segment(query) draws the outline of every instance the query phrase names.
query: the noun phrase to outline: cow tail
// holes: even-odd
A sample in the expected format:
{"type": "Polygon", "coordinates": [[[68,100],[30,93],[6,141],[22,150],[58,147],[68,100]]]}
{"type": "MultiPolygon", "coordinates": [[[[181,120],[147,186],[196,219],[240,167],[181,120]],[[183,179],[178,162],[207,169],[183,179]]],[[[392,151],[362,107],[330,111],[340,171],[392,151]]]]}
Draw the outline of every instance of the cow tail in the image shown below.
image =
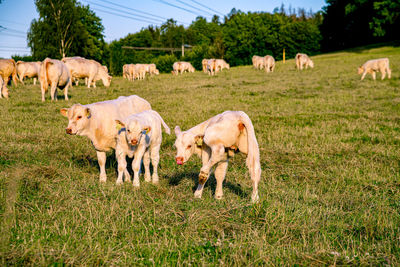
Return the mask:
{"type": "Polygon", "coordinates": [[[161,116],[160,116],[158,112],[152,110],[152,113],[157,116],[161,123],[165,131],[169,136],[171,132],[170,133],[170,128],[168,126],[164,121],[161,116]]]}
{"type": "Polygon", "coordinates": [[[48,65],[52,64],[50,60],[51,60],[50,58],[46,58],[43,62],[40,71],[40,79],[42,84],[42,88],[44,88],[44,91],[47,92],[49,84],[48,71],[48,65]]]}
{"type": "Polygon", "coordinates": [[[242,112],[240,112],[240,120],[244,125],[246,129],[247,133],[247,153],[246,165],[248,166],[252,180],[257,181],[259,181],[261,176],[261,172],[260,159],[259,148],[254,129],[253,125],[250,119],[246,113],[242,112]]]}

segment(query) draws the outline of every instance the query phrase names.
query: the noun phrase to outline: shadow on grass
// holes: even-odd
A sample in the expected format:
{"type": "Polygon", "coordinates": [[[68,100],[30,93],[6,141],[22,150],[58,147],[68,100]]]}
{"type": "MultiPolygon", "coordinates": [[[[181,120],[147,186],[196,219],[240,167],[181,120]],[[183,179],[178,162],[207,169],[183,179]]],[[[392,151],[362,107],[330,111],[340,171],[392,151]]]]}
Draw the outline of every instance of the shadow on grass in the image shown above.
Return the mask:
{"type": "MultiPolygon", "coordinates": [[[[194,170],[195,169],[192,169],[188,171],[177,172],[172,174],[165,177],[168,181],[169,185],[174,186],[175,186],[179,185],[182,180],[185,179],[192,180],[194,184],[193,188],[192,186],[192,190],[194,193],[198,185],[198,176],[199,172],[194,170]]],[[[243,190],[240,184],[235,184],[231,182],[224,180],[223,187],[223,189],[228,189],[235,194],[241,197],[246,198],[250,195],[249,194],[243,190]]],[[[216,180],[214,174],[211,174],[204,187],[207,188],[209,187],[212,191],[214,193],[215,193],[216,185],[216,180]]]]}

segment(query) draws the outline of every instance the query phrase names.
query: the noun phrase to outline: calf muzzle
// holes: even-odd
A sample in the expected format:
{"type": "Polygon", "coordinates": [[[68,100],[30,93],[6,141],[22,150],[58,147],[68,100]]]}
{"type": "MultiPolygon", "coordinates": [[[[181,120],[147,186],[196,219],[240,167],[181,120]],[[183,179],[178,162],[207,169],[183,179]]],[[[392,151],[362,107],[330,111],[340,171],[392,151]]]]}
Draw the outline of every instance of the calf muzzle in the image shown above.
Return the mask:
{"type": "Polygon", "coordinates": [[[131,141],[131,145],[135,146],[135,145],[139,144],[138,143],[137,139],[132,139],[131,141]]]}
{"type": "Polygon", "coordinates": [[[184,161],[183,157],[176,157],[176,163],[179,165],[183,165],[183,161],[184,161]]]}
{"type": "Polygon", "coordinates": [[[72,129],[68,128],[66,128],[66,133],[72,135],[72,129]]]}

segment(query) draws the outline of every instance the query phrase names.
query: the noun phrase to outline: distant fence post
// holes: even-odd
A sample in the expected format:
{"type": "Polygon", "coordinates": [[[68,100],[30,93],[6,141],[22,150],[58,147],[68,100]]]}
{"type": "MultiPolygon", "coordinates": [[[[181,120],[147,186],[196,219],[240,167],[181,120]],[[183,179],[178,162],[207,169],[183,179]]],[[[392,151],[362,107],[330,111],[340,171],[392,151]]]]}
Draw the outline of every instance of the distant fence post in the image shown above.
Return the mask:
{"type": "Polygon", "coordinates": [[[184,57],[184,44],[182,44],[182,57],[184,57]]]}
{"type": "Polygon", "coordinates": [[[285,63],[285,48],[283,48],[283,63],[285,63]]]}

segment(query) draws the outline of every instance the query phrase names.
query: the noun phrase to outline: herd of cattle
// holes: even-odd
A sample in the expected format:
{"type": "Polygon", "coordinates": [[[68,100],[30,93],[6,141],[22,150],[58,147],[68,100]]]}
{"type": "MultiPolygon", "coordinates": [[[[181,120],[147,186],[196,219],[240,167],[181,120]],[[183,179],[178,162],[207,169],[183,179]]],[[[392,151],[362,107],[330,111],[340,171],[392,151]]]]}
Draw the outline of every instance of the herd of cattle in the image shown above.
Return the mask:
{"type": "MultiPolygon", "coordinates": [[[[96,81],[102,80],[104,86],[109,87],[112,78],[108,73],[107,67],[102,65],[96,61],[77,56],[73,57],[66,57],[61,60],[47,58],[43,61],[31,62],[26,62],[20,61],[16,62],[12,59],[0,59],[0,98],[9,96],[7,85],[11,77],[14,83],[17,84],[17,79],[23,84],[24,77],[34,78],[34,85],[39,78],[42,96],[42,101],[45,101],[45,93],[50,85],[50,94],[52,100],[56,100],[57,92],[57,88],[64,89],[65,100],[68,100],[68,88],[74,84],[79,85],[79,79],[85,79],[85,83],[90,89],[90,86],[96,87],[96,81]]],[[[364,79],[367,73],[371,74],[373,79],[376,80],[376,72],[381,72],[383,80],[388,73],[388,78],[391,78],[391,72],[388,58],[382,58],[368,61],[358,68],[358,74],[362,74],[361,80],[364,79]]],[[[125,64],[123,67],[123,77],[131,81],[136,79],[141,80],[145,79],[146,74],[152,76],[160,73],[155,64],[125,64]]],[[[202,70],[210,75],[214,75],[224,69],[230,69],[230,65],[224,59],[202,59],[202,70]]],[[[275,59],[269,55],[262,57],[255,55],[252,58],[253,65],[257,70],[265,69],[266,72],[273,72],[275,67],[275,59]]],[[[314,68],[314,62],[305,54],[299,53],[295,56],[296,68],[299,70],[310,67],[314,68]]],[[[195,72],[195,68],[188,62],[181,61],[173,64],[172,74],[177,75],[186,72],[195,72]]]]}
{"type": "MultiPolygon", "coordinates": [[[[118,173],[117,184],[132,180],[127,168],[126,156],[133,158],[132,167],[134,175],[133,180],[133,186],[140,186],[139,175],[141,161],[144,166],[144,179],[148,182],[159,183],[157,170],[160,156],[159,152],[162,140],[162,127],[166,133],[170,135],[170,129],[159,114],[152,109],[148,101],[135,95],[126,97],[122,96],[113,100],[94,103],[86,105],[75,104],[70,108],[64,108],[60,110],[61,114],[69,119],[66,134],[86,136],[90,139],[96,151],[100,168],[100,181],[105,182],[107,178],[105,168],[107,150],[114,149],[118,164],[118,173]],[[153,167],[153,174],[150,173],[150,160],[153,167]]],[[[202,165],[199,175],[199,183],[194,195],[201,198],[204,185],[208,179],[213,168],[217,184],[215,194],[216,199],[222,198],[223,194],[222,186],[227,170],[229,158],[233,157],[235,153],[241,152],[247,155],[246,164],[249,170],[253,188],[252,197],[252,202],[258,201],[258,186],[261,176],[261,170],[259,148],[252,123],[247,114],[242,111],[225,111],[185,131],[181,130],[179,126],[175,127],[176,140],[174,145],[177,151],[175,159],[177,164],[182,166],[194,153],[202,159],[202,165]]],[[[34,78],[34,85],[39,78],[42,94],[42,101],[45,101],[45,92],[51,86],[51,100],[57,99],[57,87],[64,89],[65,99],[68,100],[68,87],[72,85],[73,80],[78,86],[79,79],[84,79],[88,87],[95,86],[96,80],[101,80],[106,87],[110,86],[111,78],[106,67],[95,61],[79,57],[67,57],[60,60],[47,58],[42,62],[16,62],[11,59],[0,59],[0,84],[1,92],[0,97],[8,97],[7,83],[11,77],[16,85],[18,79],[22,84],[25,77],[34,78]]],[[[387,75],[391,78],[391,71],[389,67],[389,59],[382,58],[368,61],[358,68],[358,73],[362,74],[361,81],[369,72],[375,81],[377,71],[382,73],[382,80],[387,75]]],[[[130,80],[145,78],[146,74],[153,75],[159,74],[155,64],[128,64],[123,66],[123,77],[130,80]]],[[[203,72],[212,75],[230,67],[223,59],[204,59],[202,62],[203,72]]],[[[260,70],[264,68],[266,72],[273,72],[275,67],[275,59],[268,55],[264,57],[253,56],[252,61],[255,68],[260,70]]],[[[174,62],[172,74],[176,75],[195,71],[194,67],[188,62],[174,62]]],[[[313,61],[305,54],[298,53],[295,58],[297,70],[314,66],[313,61]]]]}

